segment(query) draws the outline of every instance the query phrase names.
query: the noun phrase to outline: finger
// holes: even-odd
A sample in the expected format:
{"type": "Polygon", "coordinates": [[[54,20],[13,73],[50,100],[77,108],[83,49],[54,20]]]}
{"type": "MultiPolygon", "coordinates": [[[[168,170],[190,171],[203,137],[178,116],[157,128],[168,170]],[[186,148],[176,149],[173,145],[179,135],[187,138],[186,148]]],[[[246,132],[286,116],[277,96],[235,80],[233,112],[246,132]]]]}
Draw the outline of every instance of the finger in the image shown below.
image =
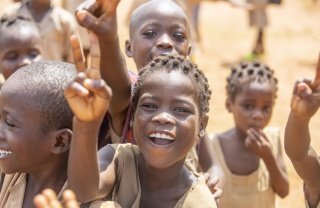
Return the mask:
{"type": "Polygon", "coordinates": [[[216,188],[215,187],[215,192],[213,194],[214,199],[217,200],[223,195],[223,193],[222,189],[216,188]]]}
{"type": "Polygon", "coordinates": [[[318,61],[317,65],[316,72],[314,80],[312,84],[314,86],[316,86],[320,84],[320,52],[318,56],[318,61]]]}
{"type": "Polygon", "coordinates": [[[307,98],[312,95],[312,91],[310,87],[306,84],[302,82],[298,84],[297,89],[297,96],[301,97],[299,98],[305,98],[303,99],[307,98]]]}
{"type": "Polygon", "coordinates": [[[85,10],[81,10],[76,13],[76,17],[79,24],[87,29],[92,31],[96,31],[97,30],[99,25],[99,21],[94,15],[89,12],[85,10]]]}
{"type": "Polygon", "coordinates": [[[88,89],[87,89],[82,85],[76,82],[71,82],[73,83],[70,83],[67,87],[65,91],[65,95],[66,99],[68,99],[78,96],[84,97],[89,96],[90,93],[88,89]]]}
{"type": "Polygon", "coordinates": [[[46,189],[42,191],[43,197],[44,195],[47,199],[50,205],[50,207],[55,208],[62,208],[62,207],[61,203],[57,200],[57,196],[55,192],[51,189],[46,189]]]}
{"type": "Polygon", "coordinates": [[[203,176],[205,180],[205,181],[207,184],[210,179],[210,174],[208,173],[204,173],[203,176]]]}
{"type": "Polygon", "coordinates": [[[255,140],[260,141],[259,135],[257,134],[257,130],[256,130],[252,128],[251,128],[247,130],[247,134],[250,139],[254,139],[255,140]]]}
{"type": "Polygon", "coordinates": [[[75,35],[73,35],[70,37],[70,41],[73,53],[74,61],[74,62],[76,66],[77,72],[84,72],[86,68],[85,65],[85,61],[83,53],[81,44],[79,38],[75,35]]]}
{"type": "Polygon", "coordinates": [[[76,197],[73,191],[69,190],[65,190],[63,193],[63,200],[64,198],[66,208],[77,208],[79,207],[79,203],[77,202],[76,197]]]}
{"type": "Polygon", "coordinates": [[[35,208],[50,208],[49,203],[47,199],[44,195],[40,194],[39,194],[35,196],[33,201],[35,206],[37,207],[35,208]]]}
{"type": "Polygon", "coordinates": [[[112,92],[110,87],[108,86],[107,85],[104,80],[100,79],[101,80],[96,80],[86,79],[84,83],[84,85],[87,89],[91,91],[99,97],[105,100],[107,100],[109,101],[112,95],[112,92]]]}
{"type": "Polygon", "coordinates": [[[101,56],[100,52],[100,48],[97,36],[93,33],[91,31],[90,36],[90,40],[91,44],[90,49],[90,53],[89,66],[86,74],[87,74],[88,77],[95,80],[99,80],[101,78],[100,71],[100,56],[101,56]]]}

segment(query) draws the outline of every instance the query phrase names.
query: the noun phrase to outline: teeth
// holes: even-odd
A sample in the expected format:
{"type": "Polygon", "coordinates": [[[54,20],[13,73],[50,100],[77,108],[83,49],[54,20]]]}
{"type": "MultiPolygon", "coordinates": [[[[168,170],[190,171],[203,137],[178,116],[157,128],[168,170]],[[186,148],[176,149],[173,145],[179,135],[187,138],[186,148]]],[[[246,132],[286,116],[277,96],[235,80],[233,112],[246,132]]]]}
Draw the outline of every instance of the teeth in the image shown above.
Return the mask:
{"type": "Polygon", "coordinates": [[[13,153],[11,151],[1,150],[0,151],[0,155],[9,155],[13,153]]]}
{"type": "Polygon", "coordinates": [[[171,140],[173,140],[171,141],[176,140],[170,136],[166,134],[154,133],[150,134],[149,137],[164,139],[171,140]]]}

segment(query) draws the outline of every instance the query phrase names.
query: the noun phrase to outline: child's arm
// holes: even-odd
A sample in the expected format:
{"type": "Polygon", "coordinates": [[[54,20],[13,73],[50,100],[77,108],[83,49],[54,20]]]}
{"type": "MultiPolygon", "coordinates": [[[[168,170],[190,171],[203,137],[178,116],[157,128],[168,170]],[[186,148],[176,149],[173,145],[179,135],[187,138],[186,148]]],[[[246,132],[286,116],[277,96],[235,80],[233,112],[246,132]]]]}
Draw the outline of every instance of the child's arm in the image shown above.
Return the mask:
{"type": "Polygon", "coordinates": [[[131,82],[127,70],[125,60],[122,53],[121,53],[117,28],[117,18],[116,10],[120,0],[93,0],[89,1],[86,1],[82,4],[79,7],[76,15],[79,23],[86,28],[94,32],[98,36],[101,50],[101,61],[100,66],[102,79],[106,81],[113,91],[113,95],[108,112],[110,113],[113,128],[116,133],[121,136],[130,100],[131,92],[131,82]]]}
{"type": "Polygon", "coordinates": [[[254,129],[249,129],[247,132],[248,136],[245,142],[246,146],[253,152],[261,158],[262,158],[265,163],[269,173],[271,185],[274,191],[282,198],[288,195],[289,191],[289,184],[285,166],[283,160],[281,148],[280,141],[278,141],[279,145],[278,146],[278,153],[276,157],[273,155],[270,142],[266,136],[262,131],[258,131],[254,129]]]}
{"type": "MultiPolygon", "coordinates": [[[[100,79],[99,65],[100,61],[100,55],[98,39],[91,33],[91,46],[90,50],[91,62],[89,69],[84,72],[79,72],[74,81],[69,84],[65,91],[65,96],[74,114],[73,125],[73,136],[69,153],[68,172],[68,182],[70,189],[74,191],[80,202],[86,202],[108,195],[112,189],[115,179],[115,172],[113,163],[114,151],[109,145],[100,151],[105,152],[99,170],[99,161],[97,155],[97,143],[99,128],[106,112],[108,109],[112,95],[112,91],[107,85],[104,80],[100,79]]],[[[78,71],[84,71],[84,66],[82,60],[76,64],[78,71]]],[[[76,38],[72,38],[71,41],[73,46],[79,45],[76,38]]],[[[79,51],[75,47],[75,57],[79,51]]]]}
{"type": "Polygon", "coordinates": [[[320,197],[320,162],[317,154],[310,145],[309,121],[319,108],[320,102],[320,54],[319,56],[318,64],[314,81],[304,80],[295,84],[293,95],[291,101],[291,112],[286,126],[285,135],[285,149],[287,154],[291,160],[295,169],[304,182],[306,187],[306,197],[310,207],[314,207],[319,203],[320,197]]]}

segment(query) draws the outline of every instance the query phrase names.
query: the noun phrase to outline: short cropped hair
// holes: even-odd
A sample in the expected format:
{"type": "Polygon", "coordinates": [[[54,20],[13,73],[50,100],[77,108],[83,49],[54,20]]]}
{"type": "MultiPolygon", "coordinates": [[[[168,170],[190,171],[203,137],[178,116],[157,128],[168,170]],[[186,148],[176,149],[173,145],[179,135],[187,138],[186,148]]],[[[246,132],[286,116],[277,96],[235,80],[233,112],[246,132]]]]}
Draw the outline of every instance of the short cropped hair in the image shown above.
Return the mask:
{"type": "Polygon", "coordinates": [[[156,57],[143,68],[139,71],[139,77],[135,84],[132,101],[135,107],[137,107],[139,97],[145,81],[149,75],[156,71],[164,71],[168,73],[172,71],[179,71],[188,77],[189,77],[193,84],[197,94],[200,116],[202,116],[208,112],[209,112],[209,101],[211,98],[211,91],[209,88],[208,80],[204,74],[202,70],[199,69],[195,63],[181,56],[177,55],[161,55],[156,57]]]}
{"type": "Polygon", "coordinates": [[[72,64],[56,61],[38,61],[21,68],[12,74],[4,84],[2,90],[7,91],[11,93],[15,93],[19,96],[23,97],[23,104],[28,109],[39,112],[42,118],[42,124],[41,129],[45,132],[52,130],[56,130],[65,128],[72,129],[72,124],[73,114],[65,98],[64,93],[67,85],[73,80],[76,75],[76,70],[74,65],[72,64]],[[9,88],[6,89],[7,82],[10,82],[9,88]]]}
{"type": "Polygon", "coordinates": [[[234,101],[236,96],[242,89],[244,85],[252,82],[265,83],[270,83],[271,86],[274,91],[275,95],[276,93],[278,88],[277,87],[278,80],[274,76],[274,71],[271,69],[266,65],[262,63],[257,61],[252,61],[254,62],[244,62],[237,65],[231,68],[231,72],[229,76],[227,78],[227,87],[226,85],[227,94],[228,98],[233,102],[234,101]]]}

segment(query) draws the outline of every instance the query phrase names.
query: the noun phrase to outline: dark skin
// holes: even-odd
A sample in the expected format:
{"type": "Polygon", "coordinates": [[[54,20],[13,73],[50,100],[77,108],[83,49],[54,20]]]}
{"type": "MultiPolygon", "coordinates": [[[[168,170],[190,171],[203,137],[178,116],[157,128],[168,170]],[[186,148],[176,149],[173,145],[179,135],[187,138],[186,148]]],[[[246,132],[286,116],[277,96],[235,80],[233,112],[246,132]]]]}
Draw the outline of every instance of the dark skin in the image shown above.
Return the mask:
{"type": "Polygon", "coordinates": [[[233,113],[236,127],[218,135],[219,141],[228,167],[233,174],[240,175],[248,175],[256,171],[260,163],[261,158],[265,163],[270,175],[270,182],[273,189],[280,197],[284,197],[288,195],[289,187],[288,180],[281,150],[281,145],[279,145],[278,153],[275,157],[273,155],[270,142],[262,130],[270,122],[275,95],[269,83],[261,84],[253,82],[243,86],[241,91],[236,95],[234,100],[232,101],[228,98],[226,103],[228,111],[233,113]]]}
{"type": "MultiPolygon", "coordinates": [[[[128,74],[126,64],[120,48],[117,26],[116,9],[120,0],[97,0],[95,1],[86,1],[78,7],[76,16],[80,25],[93,32],[96,34],[99,40],[99,44],[101,53],[101,60],[99,68],[101,69],[101,76],[113,90],[113,98],[111,101],[108,111],[110,114],[113,129],[118,135],[122,135],[123,129],[128,107],[130,102],[131,92],[131,81],[128,74]]],[[[78,69],[84,72],[85,65],[81,63],[82,66],[79,66],[79,58],[78,59],[78,69]]],[[[76,56],[81,58],[81,54],[76,56]]]]}
{"type": "MultiPolygon", "coordinates": [[[[170,79],[170,83],[173,82],[171,89],[174,85],[177,92],[168,98],[158,97],[162,92],[160,85],[163,86],[163,82],[155,86],[154,81],[159,80],[157,74],[151,75],[153,79],[149,86],[147,83],[142,92],[135,115],[135,120],[134,124],[135,134],[141,153],[138,166],[140,174],[141,188],[141,207],[149,206],[172,207],[176,204],[178,199],[187,191],[196,180],[195,176],[188,171],[183,165],[186,155],[195,143],[199,130],[205,128],[207,121],[207,117],[199,118],[199,111],[198,106],[194,103],[197,101],[196,96],[192,96],[194,92],[193,86],[191,81],[187,79],[181,79],[186,76],[178,72],[181,78],[177,79],[177,75],[170,76],[169,78],[163,75],[169,76],[166,72],[160,73],[165,80],[170,79]],[[153,141],[157,146],[145,141],[152,132],[158,132],[169,135],[176,140],[163,148],[157,141],[153,141]],[[154,110],[144,103],[147,102],[154,102],[158,107],[154,110]],[[176,111],[176,108],[180,109],[181,104],[186,111],[176,111]],[[176,88],[182,84],[183,88],[176,88]],[[173,110],[174,114],[168,114],[173,110]],[[190,131],[185,131],[186,127],[190,131]]],[[[69,104],[75,115],[74,122],[74,135],[70,153],[69,160],[73,161],[68,168],[69,182],[70,188],[74,190],[80,202],[85,202],[104,197],[111,192],[116,181],[115,162],[114,164],[115,151],[109,146],[102,148],[99,152],[99,161],[95,152],[97,151],[95,143],[97,139],[98,128],[107,109],[111,98],[111,89],[101,80],[90,78],[94,74],[91,66],[85,73],[79,73],[78,77],[69,86],[66,90],[65,94],[69,104]],[[90,168],[91,172],[85,171],[83,167],[90,168]],[[78,180],[82,177],[86,178],[86,180],[78,180]],[[100,168],[96,165],[100,164],[100,168]]]]}
{"type": "MultiPolygon", "coordinates": [[[[128,90],[127,73],[124,61],[120,51],[117,29],[116,10],[119,0],[100,1],[87,1],[80,6],[78,10],[77,17],[80,24],[90,30],[94,31],[98,35],[101,52],[101,77],[106,81],[113,91],[113,97],[111,101],[109,110],[111,117],[113,128],[119,136],[122,134],[123,126],[127,113],[127,109],[130,99],[130,90],[128,90]],[[114,66],[111,71],[108,68],[109,66],[114,66]],[[92,14],[101,17],[96,18],[92,14]]],[[[173,53],[188,56],[190,52],[191,47],[189,43],[190,35],[189,27],[186,16],[180,8],[177,10],[177,5],[171,6],[171,10],[153,11],[156,7],[151,4],[158,4],[153,2],[135,14],[135,19],[130,26],[130,39],[126,41],[126,53],[129,57],[133,57],[138,69],[142,67],[155,56],[160,54],[173,53]],[[152,18],[147,18],[145,11],[148,7],[149,14],[154,14],[152,18]],[[159,23],[158,19],[162,19],[162,24],[154,25],[152,21],[159,23]],[[147,19],[150,24],[145,24],[147,19]]],[[[222,192],[213,187],[217,182],[216,178],[208,178],[208,184],[212,185],[212,192],[216,193],[215,197],[220,197],[222,192]]],[[[83,71],[84,67],[82,63],[80,67],[83,71]]],[[[75,60],[82,60],[82,58],[75,58],[75,60]]],[[[80,49],[77,54],[81,54],[80,49]]],[[[208,157],[204,156],[206,161],[208,157]]]]}
{"type": "Polygon", "coordinates": [[[9,78],[5,85],[3,86],[1,94],[1,105],[0,109],[1,115],[0,136],[2,145],[1,149],[5,149],[13,153],[0,162],[0,167],[3,172],[7,174],[18,173],[27,173],[28,175],[24,198],[22,208],[28,208],[33,207],[33,199],[35,195],[40,193],[45,188],[50,188],[59,193],[67,179],[67,163],[68,153],[72,132],[68,129],[54,129],[43,133],[40,128],[43,122],[40,113],[31,110],[26,106],[19,103],[28,98],[20,94],[10,94],[10,88],[20,82],[9,78]]]}
{"type": "Polygon", "coordinates": [[[291,101],[291,111],[287,123],[285,133],[285,150],[293,165],[296,171],[304,183],[304,188],[305,196],[310,208],[314,208],[318,206],[320,199],[320,182],[319,178],[320,170],[320,161],[317,153],[310,144],[311,140],[309,129],[309,122],[318,110],[320,105],[320,92],[319,88],[320,82],[320,54],[318,60],[318,65],[316,71],[314,80],[304,79],[296,82],[291,101]]]}

